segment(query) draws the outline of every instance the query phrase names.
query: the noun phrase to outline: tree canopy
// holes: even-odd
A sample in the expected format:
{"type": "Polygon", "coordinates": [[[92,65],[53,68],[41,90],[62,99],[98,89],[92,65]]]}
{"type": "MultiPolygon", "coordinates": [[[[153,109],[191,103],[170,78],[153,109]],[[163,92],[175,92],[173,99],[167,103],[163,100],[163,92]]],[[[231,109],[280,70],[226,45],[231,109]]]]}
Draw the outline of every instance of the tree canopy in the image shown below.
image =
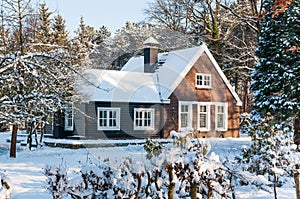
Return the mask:
{"type": "Polygon", "coordinates": [[[281,7],[276,7],[274,10],[273,0],[267,0],[263,5],[266,11],[268,11],[261,20],[261,31],[258,38],[258,47],[256,51],[259,61],[252,75],[253,81],[254,81],[251,87],[254,91],[255,103],[256,108],[257,108],[264,112],[269,112],[283,119],[292,116],[299,116],[300,110],[300,90],[299,86],[300,66],[300,51],[296,49],[299,45],[300,39],[300,1],[292,1],[283,12],[281,7]]]}

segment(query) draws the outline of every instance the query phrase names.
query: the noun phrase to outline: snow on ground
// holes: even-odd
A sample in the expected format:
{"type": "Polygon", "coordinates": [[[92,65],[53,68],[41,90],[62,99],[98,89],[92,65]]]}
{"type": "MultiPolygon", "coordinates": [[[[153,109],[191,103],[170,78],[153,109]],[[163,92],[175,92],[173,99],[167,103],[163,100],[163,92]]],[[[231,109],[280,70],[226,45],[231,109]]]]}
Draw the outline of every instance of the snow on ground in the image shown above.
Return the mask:
{"type": "MultiPolygon", "coordinates": [[[[17,154],[17,158],[9,158],[9,151],[8,153],[9,144],[6,140],[10,138],[11,133],[0,133],[0,172],[4,172],[9,177],[12,188],[12,199],[52,199],[51,195],[45,189],[46,185],[44,176],[41,170],[47,165],[56,166],[62,162],[62,160],[66,162],[69,171],[71,172],[79,168],[80,162],[86,162],[87,158],[92,158],[94,161],[99,160],[104,160],[109,158],[111,160],[124,158],[128,156],[137,161],[143,161],[145,158],[145,153],[142,144],[134,144],[137,143],[141,143],[141,140],[118,141],[104,140],[83,141],[77,140],[67,140],[61,139],[57,142],[64,143],[80,142],[95,143],[101,143],[105,142],[113,145],[120,142],[124,143],[128,142],[132,143],[127,146],[76,149],[56,148],[44,146],[41,148],[30,151],[27,149],[19,148],[17,154]]],[[[232,158],[234,155],[239,154],[242,147],[249,144],[250,138],[246,137],[238,138],[206,139],[206,142],[209,143],[210,149],[210,153],[214,152],[222,158],[232,158]]],[[[252,186],[245,186],[236,188],[237,199],[270,199],[275,197],[273,195],[252,186]]],[[[281,188],[278,188],[278,198],[283,199],[293,199],[295,196],[293,185],[287,185],[281,188]]],[[[47,140],[54,141],[48,138],[47,140]]]]}

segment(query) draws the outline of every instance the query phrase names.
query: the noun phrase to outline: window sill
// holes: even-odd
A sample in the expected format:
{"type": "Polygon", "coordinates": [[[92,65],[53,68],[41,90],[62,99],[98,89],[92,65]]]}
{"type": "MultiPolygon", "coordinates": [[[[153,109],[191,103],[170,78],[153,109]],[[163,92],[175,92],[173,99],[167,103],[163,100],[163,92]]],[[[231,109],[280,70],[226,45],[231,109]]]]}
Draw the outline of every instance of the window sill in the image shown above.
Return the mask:
{"type": "Polygon", "coordinates": [[[204,129],[202,128],[197,130],[200,132],[207,132],[211,130],[209,129],[204,129]]]}
{"type": "Polygon", "coordinates": [[[121,129],[119,128],[97,128],[97,131],[118,131],[121,129]]]}
{"type": "Polygon", "coordinates": [[[145,127],[134,127],[133,131],[134,130],[138,131],[141,130],[145,131],[148,130],[154,130],[154,128],[152,127],[147,127],[149,128],[145,127]]]}
{"type": "Polygon", "coordinates": [[[215,130],[219,132],[224,132],[228,130],[229,129],[224,128],[220,129],[222,128],[219,128],[215,130]]]}
{"type": "Polygon", "coordinates": [[[200,87],[196,86],[195,89],[201,90],[199,89],[208,90],[212,90],[212,87],[200,87]]]}

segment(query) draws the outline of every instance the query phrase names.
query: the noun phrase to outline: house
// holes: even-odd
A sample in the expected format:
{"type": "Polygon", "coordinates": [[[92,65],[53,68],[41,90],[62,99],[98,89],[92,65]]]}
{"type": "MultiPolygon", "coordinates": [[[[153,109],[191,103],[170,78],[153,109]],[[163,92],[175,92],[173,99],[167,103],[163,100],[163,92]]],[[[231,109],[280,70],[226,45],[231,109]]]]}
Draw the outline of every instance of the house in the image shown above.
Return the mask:
{"type": "Polygon", "coordinates": [[[196,137],[239,137],[239,114],[242,103],[237,94],[227,79],[205,44],[196,47],[163,53],[158,53],[158,41],[151,37],[144,42],[144,56],[131,58],[120,71],[91,69],[85,72],[88,83],[81,82],[78,86],[79,92],[84,96],[84,100],[73,105],[77,109],[70,109],[66,112],[65,123],[65,130],[71,134],[94,138],[119,138],[130,137],[134,138],[157,137],[169,137],[170,131],[174,130],[180,132],[195,132],[196,137]]]}

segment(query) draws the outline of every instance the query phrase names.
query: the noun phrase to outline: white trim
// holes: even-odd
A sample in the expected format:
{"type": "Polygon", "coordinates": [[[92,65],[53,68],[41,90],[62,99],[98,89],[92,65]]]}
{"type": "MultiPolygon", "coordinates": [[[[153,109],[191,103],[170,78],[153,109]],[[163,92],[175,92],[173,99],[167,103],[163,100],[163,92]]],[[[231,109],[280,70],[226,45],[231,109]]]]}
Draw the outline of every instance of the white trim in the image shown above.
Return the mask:
{"type": "Polygon", "coordinates": [[[193,103],[189,102],[187,102],[179,101],[178,104],[178,127],[179,131],[188,131],[193,128],[192,122],[193,120],[192,107],[193,103]],[[181,106],[183,105],[187,105],[188,107],[188,116],[187,127],[181,127],[181,106]]]}
{"type": "Polygon", "coordinates": [[[228,129],[228,103],[216,103],[214,104],[215,106],[215,127],[216,131],[227,131],[228,129]],[[218,126],[218,106],[224,107],[224,126],[220,128],[218,126]]]}
{"type": "Polygon", "coordinates": [[[210,74],[200,73],[196,73],[195,80],[195,87],[199,89],[211,89],[212,87],[212,75],[210,74]],[[208,85],[204,85],[205,80],[206,82],[205,78],[208,77],[209,77],[209,83],[208,85]],[[203,85],[198,84],[198,77],[202,77],[202,79],[201,84],[203,85]]]}
{"type": "Polygon", "coordinates": [[[97,130],[120,130],[120,108],[101,107],[98,107],[97,110],[97,130]],[[109,119],[112,119],[107,116],[106,119],[106,126],[100,126],[100,122],[99,119],[100,121],[99,115],[100,117],[100,111],[115,111],[116,113],[116,126],[109,126],[109,119]]]}
{"type": "Polygon", "coordinates": [[[235,99],[236,101],[236,105],[238,106],[242,106],[242,102],[239,97],[235,90],[234,89],[231,85],[227,78],[218,64],[211,53],[210,52],[207,46],[205,45],[200,46],[204,48],[204,50],[211,61],[215,67],[217,71],[228,88],[235,99]]]}
{"type": "Polygon", "coordinates": [[[64,130],[67,131],[73,131],[74,129],[74,118],[73,103],[70,103],[72,104],[68,104],[70,105],[65,107],[64,116],[65,121],[64,124],[64,130]],[[69,119],[71,119],[71,123],[71,125],[67,125],[69,124],[69,119]],[[70,112],[71,114],[71,118],[70,117],[70,112]]]}
{"type": "Polygon", "coordinates": [[[179,101],[178,104],[178,131],[188,130],[187,128],[189,127],[193,127],[193,116],[193,105],[197,105],[197,130],[199,131],[206,132],[212,130],[212,125],[211,127],[212,122],[211,117],[211,110],[213,105],[215,108],[214,114],[215,119],[215,123],[214,127],[216,131],[227,131],[228,129],[228,103],[226,102],[209,102],[189,101],[179,101]],[[181,105],[188,105],[189,107],[189,121],[188,127],[186,128],[182,128],[181,125],[181,105]],[[217,108],[219,106],[223,106],[224,108],[224,128],[218,128],[217,125],[217,113],[218,115],[217,108]],[[206,106],[206,127],[204,128],[200,128],[200,106],[206,106]]]}
{"type": "MultiPolygon", "coordinates": [[[[186,75],[194,65],[203,53],[205,49],[205,48],[202,47],[206,45],[204,44],[201,45],[201,46],[190,48],[195,50],[194,56],[191,59],[187,60],[187,63],[183,70],[178,74],[176,79],[174,79],[173,84],[170,85],[172,86],[169,86],[169,90],[162,96],[169,99],[170,96],[174,91],[180,83],[186,76],[186,75]]],[[[172,54],[177,56],[181,57],[183,56],[179,53],[183,50],[181,50],[176,51],[170,51],[169,54],[172,53],[172,54]]],[[[160,73],[158,73],[160,79],[165,78],[160,76],[160,73]]],[[[184,50],[186,49],[182,49],[184,50]]]]}
{"type": "Polygon", "coordinates": [[[133,123],[134,127],[134,130],[154,130],[154,124],[155,120],[154,122],[155,109],[153,108],[134,108],[134,119],[133,123]],[[142,118],[140,118],[142,123],[141,126],[137,126],[136,123],[137,118],[136,117],[136,113],[138,112],[142,112],[142,118]],[[146,119],[144,114],[147,112],[149,112],[151,114],[150,117],[150,124],[149,126],[145,125],[145,119],[146,119]]]}
{"type": "Polygon", "coordinates": [[[198,102],[197,107],[197,127],[199,131],[210,131],[211,129],[211,107],[212,103],[210,102],[198,102]],[[206,127],[200,127],[200,106],[205,106],[206,108],[206,127]]]}

